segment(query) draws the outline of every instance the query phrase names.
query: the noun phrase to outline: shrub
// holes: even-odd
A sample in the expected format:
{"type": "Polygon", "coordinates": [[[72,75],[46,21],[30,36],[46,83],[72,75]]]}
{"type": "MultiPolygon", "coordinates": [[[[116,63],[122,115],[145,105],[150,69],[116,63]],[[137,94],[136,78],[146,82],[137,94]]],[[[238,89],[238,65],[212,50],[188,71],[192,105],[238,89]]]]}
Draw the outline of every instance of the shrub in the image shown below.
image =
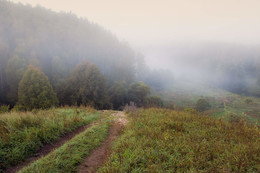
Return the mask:
{"type": "Polygon", "coordinates": [[[21,111],[25,111],[26,109],[24,106],[20,105],[15,105],[12,109],[12,111],[18,112],[21,111]]]}
{"type": "Polygon", "coordinates": [[[200,112],[202,112],[210,109],[211,106],[210,105],[208,101],[209,100],[204,99],[206,98],[202,98],[198,100],[196,104],[196,110],[200,112]]]}
{"type": "Polygon", "coordinates": [[[10,106],[8,105],[4,105],[0,106],[0,113],[10,112],[9,111],[10,106]]]}
{"type": "Polygon", "coordinates": [[[148,101],[147,106],[150,107],[163,107],[163,103],[162,99],[158,96],[152,96],[148,98],[148,101]]]}
{"type": "Polygon", "coordinates": [[[164,103],[164,108],[175,110],[176,108],[173,102],[168,102],[170,101],[164,103]]]}
{"type": "Polygon", "coordinates": [[[192,108],[186,108],[185,107],[184,112],[191,113],[193,113],[194,114],[198,112],[194,109],[192,108]]]}

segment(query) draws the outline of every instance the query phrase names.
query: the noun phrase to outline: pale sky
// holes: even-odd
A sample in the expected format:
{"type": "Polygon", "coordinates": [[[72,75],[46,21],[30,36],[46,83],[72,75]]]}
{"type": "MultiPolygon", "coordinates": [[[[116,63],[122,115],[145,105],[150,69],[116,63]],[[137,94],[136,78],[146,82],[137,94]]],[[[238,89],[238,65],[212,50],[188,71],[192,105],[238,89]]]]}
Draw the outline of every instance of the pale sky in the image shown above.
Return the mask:
{"type": "Polygon", "coordinates": [[[260,43],[260,0],[11,0],[15,2],[21,2],[25,4],[37,5],[38,4],[49,9],[56,11],[62,11],[71,12],[80,17],[85,17],[89,20],[99,24],[114,33],[121,40],[125,40],[134,46],[144,47],[150,44],[164,44],[168,42],[189,41],[219,41],[223,42],[256,43],[260,43]]]}

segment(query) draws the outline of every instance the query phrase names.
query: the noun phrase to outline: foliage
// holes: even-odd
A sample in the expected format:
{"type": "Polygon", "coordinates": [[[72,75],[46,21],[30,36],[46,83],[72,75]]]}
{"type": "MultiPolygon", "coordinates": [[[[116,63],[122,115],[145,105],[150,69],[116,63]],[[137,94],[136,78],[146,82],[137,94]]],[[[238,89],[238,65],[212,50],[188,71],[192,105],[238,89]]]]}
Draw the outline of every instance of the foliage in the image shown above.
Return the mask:
{"type": "Polygon", "coordinates": [[[100,116],[96,113],[89,113],[89,111],[85,109],[77,109],[77,113],[76,115],[73,109],[66,109],[56,109],[45,111],[40,111],[36,113],[26,112],[13,112],[6,114],[1,115],[0,118],[0,172],[9,167],[17,164],[23,161],[30,156],[37,152],[43,144],[47,143],[51,143],[55,141],[59,138],[67,133],[72,131],[81,126],[86,125],[96,120],[100,116]]]}
{"type": "Polygon", "coordinates": [[[146,107],[156,107],[160,108],[164,106],[163,103],[162,99],[158,96],[151,96],[147,98],[147,103],[146,107]]]}
{"type": "Polygon", "coordinates": [[[103,76],[95,65],[84,61],[75,67],[75,68],[72,72],[67,82],[67,85],[65,93],[65,103],[71,105],[78,105],[76,106],[82,105],[86,106],[87,105],[93,106],[100,109],[105,108],[108,104],[106,92],[106,85],[105,80],[103,76]]]}
{"type": "Polygon", "coordinates": [[[38,109],[45,109],[57,105],[58,101],[56,96],[50,83],[47,76],[46,76],[38,69],[34,67],[30,66],[29,66],[22,79],[19,85],[18,96],[19,100],[19,104],[23,105],[27,110],[38,109]]]}
{"type": "Polygon", "coordinates": [[[128,93],[129,101],[131,101],[137,104],[138,107],[142,107],[146,106],[147,102],[147,98],[150,93],[150,87],[142,82],[135,82],[137,83],[133,83],[130,85],[128,93]]]}
{"type": "Polygon", "coordinates": [[[136,115],[132,117],[125,132],[116,142],[112,149],[112,153],[109,159],[105,164],[98,172],[255,172],[259,172],[260,154],[259,150],[260,142],[260,132],[258,127],[246,123],[242,120],[236,123],[231,123],[192,113],[193,112],[179,112],[170,110],[153,108],[154,109],[139,110],[136,115]]]}
{"type": "Polygon", "coordinates": [[[116,109],[122,109],[122,107],[126,105],[128,102],[128,92],[127,85],[125,81],[121,81],[119,82],[115,82],[113,86],[108,90],[108,95],[110,99],[110,101],[113,105],[113,108],[116,109]]]}
{"type": "Polygon", "coordinates": [[[210,109],[210,105],[207,99],[203,98],[202,98],[198,100],[196,104],[196,110],[200,112],[206,111],[206,110],[210,109]]]}
{"type": "Polygon", "coordinates": [[[10,106],[8,105],[3,105],[1,106],[0,107],[0,113],[4,113],[9,112],[10,106]]]}
{"type": "Polygon", "coordinates": [[[48,77],[56,92],[60,94],[62,87],[55,87],[62,81],[66,80],[73,68],[84,59],[92,63],[96,64],[107,80],[110,85],[117,81],[125,80],[128,84],[135,80],[135,53],[127,44],[120,41],[110,32],[98,25],[85,19],[79,18],[74,14],[61,12],[57,13],[39,6],[34,7],[26,5],[0,0],[0,50],[1,54],[0,61],[0,97],[1,104],[15,103],[17,99],[17,93],[14,88],[18,88],[18,84],[24,69],[30,64],[42,70],[48,77]],[[8,66],[12,67],[9,70],[8,66]]]}
{"type": "Polygon", "coordinates": [[[197,112],[198,111],[192,108],[186,108],[185,107],[184,112],[196,114],[197,112]]]}
{"type": "Polygon", "coordinates": [[[83,161],[85,157],[89,155],[91,151],[100,145],[103,140],[104,140],[108,133],[109,126],[106,122],[100,125],[96,125],[86,130],[66,143],[61,147],[51,153],[45,157],[38,160],[19,172],[23,173],[32,172],[44,173],[49,172],[62,173],[67,172],[65,173],[77,172],[77,167],[79,163],[83,161]]]}
{"type": "Polygon", "coordinates": [[[13,105],[17,102],[18,98],[18,87],[20,80],[21,80],[26,69],[26,65],[24,59],[18,57],[18,56],[14,56],[8,60],[8,63],[6,69],[6,77],[7,75],[6,81],[9,87],[9,91],[7,93],[7,97],[10,103],[13,105]]]}
{"type": "Polygon", "coordinates": [[[22,111],[26,111],[26,108],[23,106],[18,104],[16,105],[12,108],[12,111],[18,112],[22,111]]]}

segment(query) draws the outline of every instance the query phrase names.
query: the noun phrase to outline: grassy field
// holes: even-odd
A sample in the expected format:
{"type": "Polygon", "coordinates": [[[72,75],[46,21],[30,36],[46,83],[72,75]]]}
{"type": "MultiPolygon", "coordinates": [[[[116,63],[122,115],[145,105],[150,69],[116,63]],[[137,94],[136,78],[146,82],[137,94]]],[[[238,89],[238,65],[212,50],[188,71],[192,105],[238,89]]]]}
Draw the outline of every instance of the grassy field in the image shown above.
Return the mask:
{"type": "Polygon", "coordinates": [[[99,125],[95,125],[87,129],[82,133],[81,133],[66,143],[61,147],[52,152],[45,157],[42,158],[33,163],[19,172],[22,173],[36,173],[34,172],[41,173],[69,173],[78,171],[78,165],[83,161],[85,157],[89,155],[91,151],[100,145],[102,141],[104,141],[108,133],[109,127],[109,121],[106,121],[99,125]]]}
{"type": "Polygon", "coordinates": [[[246,117],[248,122],[260,125],[260,98],[243,96],[212,87],[207,86],[186,83],[182,84],[176,84],[172,87],[161,91],[156,92],[165,100],[171,102],[176,106],[176,109],[180,109],[182,110],[186,108],[186,107],[195,108],[196,103],[199,99],[203,97],[207,99],[211,106],[211,111],[205,112],[206,114],[216,118],[221,118],[226,120],[230,120],[234,117],[246,117]]]}
{"type": "Polygon", "coordinates": [[[13,112],[4,114],[0,114],[0,172],[2,172],[7,168],[17,164],[23,161],[34,154],[46,143],[50,143],[54,142],[61,137],[67,133],[75,130],[79,127],[89,124],[99,118],[99,113],[93,109],[83,108],[79,109],[71,108],[60,108],[51,110],[32,112],[13,112]]]}
{"type": "Polygon", "coordinates": [[[242,120],[229,122],[207,116],[203,116],[196,113],[176,111],[161,109],[148,109],[146,110],[141,110],[131,117],[127,128],[124,133],[116,142],[112,150],[112,154],[107,162],[103,167],[99,169],[99,172],[189,172],[260,172],[260,132],[257,126],[248,124],[242,120]]]}

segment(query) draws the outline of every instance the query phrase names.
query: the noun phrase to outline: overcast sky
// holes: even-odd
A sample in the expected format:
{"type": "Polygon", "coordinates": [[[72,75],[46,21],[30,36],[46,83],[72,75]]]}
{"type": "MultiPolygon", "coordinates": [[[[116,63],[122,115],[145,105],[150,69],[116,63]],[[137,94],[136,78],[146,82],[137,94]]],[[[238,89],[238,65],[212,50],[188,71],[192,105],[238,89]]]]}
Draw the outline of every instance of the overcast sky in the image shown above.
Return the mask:
{"type": "Polygon", "coordinates": [[[75,13],[78,17],[85,17],[89,20],[99,24],[118,36],[119,39],[127,41],[135,48],[144,53],[147,58],[152,57],[151,65],[156,65],[163,62],[155,60],[165,55],[165,52],[160,52],[161,48],[165,45],[173,43],[190,42],[194,43],[199,42],[206,42],[211,41],[248,44],[260,44],[260,0],[12,0],[12,1],[26,4],[30,4],[34,6],[38,4],[49,9],[56,11],[63,11],[75,13]]]}

